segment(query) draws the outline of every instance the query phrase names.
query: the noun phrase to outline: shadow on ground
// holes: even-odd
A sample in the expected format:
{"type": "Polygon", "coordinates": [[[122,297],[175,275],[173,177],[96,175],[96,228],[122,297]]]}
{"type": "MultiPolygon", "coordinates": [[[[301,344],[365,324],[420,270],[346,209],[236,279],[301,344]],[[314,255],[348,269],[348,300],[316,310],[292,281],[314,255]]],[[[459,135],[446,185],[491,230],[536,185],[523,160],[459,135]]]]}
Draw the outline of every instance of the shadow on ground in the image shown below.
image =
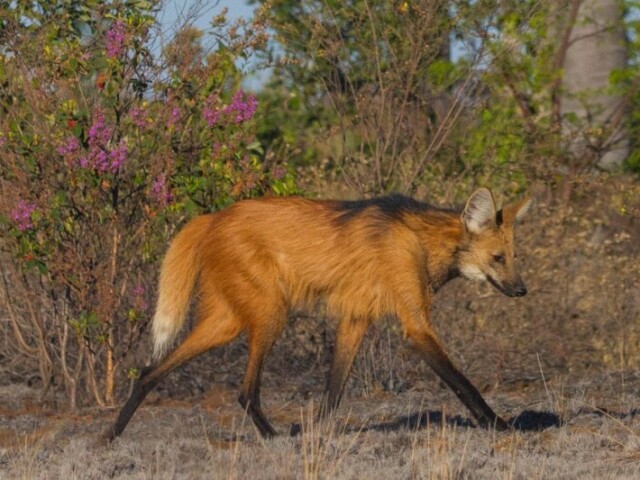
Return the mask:
{"type": "Polygon", "coordinates": [[[556,414],[551,412],[526,410],[508,421],[516,430],[525,431],[540,431],[555,427],[561,427],[564,423],[563,419],[556,414]]]}
{"type": "MultiPolygon", "coordinates": [[[[477,428],[476,424],[471,419],[458,415],[452,416],[444,414],[440,411],[423,411],[401,416],[394,420],[363,427],[345,426],[344,433],[375,431],[384,432],[421,429],[434,425],[440,425],[445,424],[450,427],[477,428]]],[[[565,422],[556,414],[551,412],[526,410],[507,421],[515,430],[524,431],[540,431],[555,427],[561,427],[565,422]]],[[[290,436],[295,436],[301,433],[301,424],[291,424],[290,436]]]]}
{"type": "MultiPolygon", "coordinates": [[[[436,425],[444,423],[449,426],[475,428],[476,426],[474,422],[468,418],[459,415],[451,416],[445,415],[441,412],[437,411],[424,411],[401,417],[392,422],[388,422],[371,426],[368,430],[385,431],[393,431],[403,429],[415,429],[424,428],[430,425],[436,425]]],[[[549,412],[541,412],[526,410],[508,421],[516,430],[525,431],[539,431],[554,427],[558,427],[562,425],[562,419],[556,414],[549,412]]]]}

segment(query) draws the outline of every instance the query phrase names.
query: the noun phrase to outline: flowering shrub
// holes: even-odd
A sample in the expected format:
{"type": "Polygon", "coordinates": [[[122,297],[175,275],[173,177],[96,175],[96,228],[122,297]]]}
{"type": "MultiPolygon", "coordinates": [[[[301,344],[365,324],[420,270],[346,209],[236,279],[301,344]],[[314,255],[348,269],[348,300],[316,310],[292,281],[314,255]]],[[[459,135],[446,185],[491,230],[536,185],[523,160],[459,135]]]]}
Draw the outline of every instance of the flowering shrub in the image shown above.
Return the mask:
{"type": "MultiPolygon", "coordinates": [[[[233,59],[247,48],[258,48],[265,35],[258,25],[247,31],[243,44],[236,33],[232,44],[208,53],[198,43],[199,33],[184,27],[161,52],[148,51],[156,25],[149,2],[86,2],[74,9],[51,9],[32,22],[23,22],[30,11],[9,7],[1,37],[0,60],[0,172],[2,247],[15,261],[12,280],[21,283],[24,311],[34,315],[31,324],[12,316],[16,333],[22,338],[25,350],[38,350],[43,388],[52,383],[64,385],[71,405],[75,407],[78,390],[89,392],[98,404],[113,403],[126,360],[137,344],[149,320],[157,264],[175,230],[193,215],[217,210],[238,199],[271,193],[286,194],[296,189],[284,165],[264,165],[252,120],[259,110],[256,97],[239,89],[233,59]]],[[[218,17],[218,28],[224,29],[224,17],[218,17]]],[[[6,305],[13,312],[20,306],[6,305]]]]}
{"type": "Polygon", "coordinates": [[[15,226],[20,232],[24,232],[33,228],[32,218],[31,217],[36,208],[35,204],[26,202],[25,200],[19,200],[16,206],[11,210],[11,214],[10,216],[15,226]]]}

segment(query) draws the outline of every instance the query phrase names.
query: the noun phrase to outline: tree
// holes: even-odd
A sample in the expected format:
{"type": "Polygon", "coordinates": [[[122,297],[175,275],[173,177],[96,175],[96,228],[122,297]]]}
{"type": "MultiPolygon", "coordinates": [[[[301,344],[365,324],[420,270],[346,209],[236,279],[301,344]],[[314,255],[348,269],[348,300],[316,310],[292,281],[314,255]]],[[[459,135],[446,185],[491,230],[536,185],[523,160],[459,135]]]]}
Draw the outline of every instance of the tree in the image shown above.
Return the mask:
{"type": "Polygon", "coordinates": [[[517,192],[536,179],[569,196],[576,179],[596,166],[620,161],[625,154],[625,130],[631,127],[625,114],[638,94],[637,69],[634,62],[625,62],[629,43],[619,42],[632,22],[622,26],[622,3],[630,8],[632,2],[607,2],[608,28],[601,25],[605,15],[591,10],[592,1],[564,0],[485,2],[462,0],[451,2],[404,1],[373,4],[367,1],[319,2],[308,0],[263,1],[267,23],[274,29],[284,55],[283,68],[275,71],[279,81],[294,86],[302,104],[315,115],[318,134],[297,151],[314,154],[328,171],[339,172],[352,191],[365,195],[393,190],[413,192],[426,183],[431,191],[440,189],[442,177],[458,182],[460,191],[468,189],[463,182],[479,182],[517,192]],[[610,61],[598,63],[598,82],[584,91],[584,76],[575,67],[595,45],[610,61]],[[441,55],[453,41],[455,60],[441,55]],[[600,22],[594,31],[593,15],[600,22]]]}
{"type": "Polygon", "coordinates": [[[617,72],[623,72],[627,66],[628,57],[624,17],[624,2],[617,0],[573,0],[570,5],[568,22],[572,22],[563,63],[563,89],[561,113],[566,120],[567,135],[574,137],[569,151],[575,156],[591,158],[600,167],[606,169],[619,168],[629,153],[629,142],[626,118],[630,98],[614,88],[612,82],[617,72]],[[581,131],[575,132],[575,126],[581,124],[581,131]]]}
{"type": "Polygon", "coordinates": [[[284,56],[281,69],[276,70],[275,83],[286,86],[295,92],[318,134],[314,142],[299,150],[303,156],[315,158],[330,171],[339,171],[349,188],[363,196],[395,190],[413,192],[432,164],[432,159],[441,155],[452,127],[464,109],[465,99],[476,86],[470,63],[454,66],[448,59],[449,34],[453,20],[447,12],[447,2],[372,2],[361,0],[345,2],[308,0],[304,1],[279,0],[275,2],[264,2],[265,21],[273,28],[284,56]]]}

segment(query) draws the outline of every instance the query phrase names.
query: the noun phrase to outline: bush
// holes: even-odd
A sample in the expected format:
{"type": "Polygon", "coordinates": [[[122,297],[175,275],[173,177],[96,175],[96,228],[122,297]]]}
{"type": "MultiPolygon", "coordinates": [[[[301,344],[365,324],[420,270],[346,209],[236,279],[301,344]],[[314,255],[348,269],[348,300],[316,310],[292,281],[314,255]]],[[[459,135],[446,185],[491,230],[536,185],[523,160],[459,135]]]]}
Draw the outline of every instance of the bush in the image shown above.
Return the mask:
{"type": "Polygon", "coordinates": [[[200,41],[203,33],[186,25],[161,49],[152,49],[159,38],[154,2],[68,2],[57,8],[49,2],[12,5],[3,13],[0,58],[0,169],[2,249],[13,262],[4,262],[5,304],[20,351],[38,359],[43,387],[63,384],[70,407],[76,407],[79,392],[89,392],[97,405],[113,404],[129,353],[137,347],[150,317],[151,291],[149,282],[173,232],[190,217],[219,209],[239,199],[268,193],[287,194],[296,188],[285,166],[265,166],[252,119],[258,110],[256,97],[239,89],[240,74],[234,65],[236,58],[263,44],[266,36],[260,25],[228,25],[223,14],[213,19],[213,34],[219,36],[218,49],[207,53],[200,41]]]}

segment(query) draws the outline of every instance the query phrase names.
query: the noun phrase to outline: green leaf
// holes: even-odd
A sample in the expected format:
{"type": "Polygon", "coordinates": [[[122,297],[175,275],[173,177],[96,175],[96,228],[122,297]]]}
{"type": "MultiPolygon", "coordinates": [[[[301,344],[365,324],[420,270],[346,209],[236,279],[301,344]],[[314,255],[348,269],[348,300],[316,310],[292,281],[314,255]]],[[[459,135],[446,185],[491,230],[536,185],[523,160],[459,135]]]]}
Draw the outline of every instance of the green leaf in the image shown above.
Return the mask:
{"type": "Polygon", "coordinates": [[[263,155],[264,151],[261,142],[256,140],[247,146],[247,150],[253,152],[263,155]]]}

